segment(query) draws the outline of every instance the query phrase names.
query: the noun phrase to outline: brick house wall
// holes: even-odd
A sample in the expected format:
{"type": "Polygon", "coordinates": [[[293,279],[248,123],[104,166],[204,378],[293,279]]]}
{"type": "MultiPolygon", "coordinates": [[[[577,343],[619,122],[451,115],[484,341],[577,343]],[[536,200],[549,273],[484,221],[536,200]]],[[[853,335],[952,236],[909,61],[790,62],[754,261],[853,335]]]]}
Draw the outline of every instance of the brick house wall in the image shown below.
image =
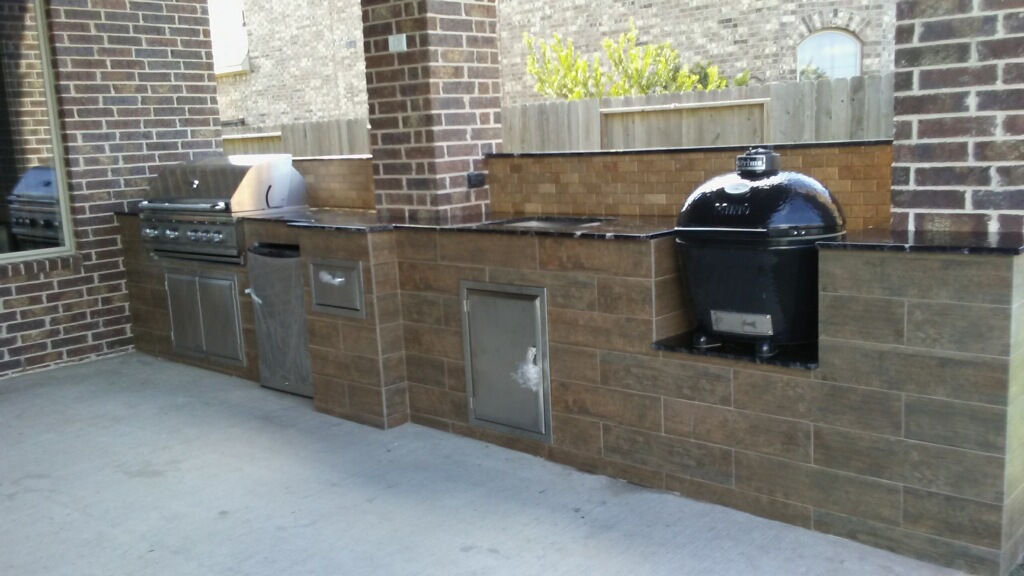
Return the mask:
{"type": "Polygon", "coordinates": [[[244,118],[247,127],[265,127],[300,122],[365,117],[367,105],[360,8],[359,0],[325,0],[318,2],[306,2],[271,0],[244,0],[245,25],[249,44],[250,71],[218,76],[217,81],[221,116],[224,120],[244,118]]]}
{"type": "MultiPolygon", "coordinates": [[[[40,51],[36,20],[29,0],[13,0],[0,5],[0,41],[2,45],[4,76],[4,96],[12,124],[10,128],[12,140],[11,144],[18,161],[17,172],[45,162],[52,155],[46,111],[44,75],[35,63],[39,61],[40,51]]],[[[7,185],[0,190],[10,190],[7,185]]]]}
{"type": "Polygon", "coordinates": [[[1024,230],[1024,95],[1024,3],[1001,0],[903,0],[897,5],[895,131],[893,181],[893,228],[921,230],[991,232],[1024,230]]]}
{"type": "Polygon", "coordinates": [[[631,17],[635,22],[641,41],[654,43],[670,41],[686,62],[713,61],[729,78],[747,68],[759,83],[795,80],[797,75],[797,44],[811,33],[830,27],[844,28],[856,34],[862,42],[862,66],[865,73],[892,71],[896,0],[813,0],[797,2],[774,0],[738,0],[727,2],[711,0],[648,0],[644,2],[625,2],[617,0],[501,0],[499,10],[503,97],[506,105],[544,99],[533,92],[533,80],[527,75],[525,67],[526,50],[522,38],[524,32],[543,38],[550,38],[553,32],[572,39],[577,50],[584,54],[601,53],[600,39],[628,32],[631,17]]]}
{"type": "Polygon", "coordinates": [[[148,177],[165,164],[212,153],[220,149],[220,134],[205,0],[52,0],[48,12],[64,141],[75,242],[75,254],[0,265],[0,376],[126,350],[131,346],[124,265],[114,214],[142,196],[148,177]]]}

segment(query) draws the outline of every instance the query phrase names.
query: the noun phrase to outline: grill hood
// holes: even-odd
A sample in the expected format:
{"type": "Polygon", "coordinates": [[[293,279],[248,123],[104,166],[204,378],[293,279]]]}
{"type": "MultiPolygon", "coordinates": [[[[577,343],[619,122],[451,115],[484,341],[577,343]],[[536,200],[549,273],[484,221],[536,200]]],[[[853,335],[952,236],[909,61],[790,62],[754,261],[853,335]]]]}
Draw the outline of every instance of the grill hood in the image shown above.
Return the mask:
{"type": "Polygon", "coordinates": [[[292,167],[290,154],[270,154],[266,155],[239,155],[212,157],[166,166],[153,180],[147,192],[147,199],[140,204],[141,210],[212,212],[236,214],[306,206],[306,186],[303,177],[292,167]]]}
{"type": "Polygon", "coordinates": [[[827,189],[815,179],[799,173],[779,170],[779,156],[768,149],[752,149],[737,158],[737,171],[713,178],[696,189],[689,197],[680,211],[676,226],[677,235],[742,236],[778,238],[832,234],[844,232],[844,220],[841,210],[827,189]]]}

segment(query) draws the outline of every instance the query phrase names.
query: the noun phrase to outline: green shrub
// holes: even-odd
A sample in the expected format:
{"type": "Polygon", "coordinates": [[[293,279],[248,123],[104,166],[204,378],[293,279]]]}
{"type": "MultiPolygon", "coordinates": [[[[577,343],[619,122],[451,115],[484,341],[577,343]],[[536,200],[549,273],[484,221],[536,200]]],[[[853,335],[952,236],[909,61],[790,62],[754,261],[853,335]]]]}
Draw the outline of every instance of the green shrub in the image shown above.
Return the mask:
{"type": "MultiPolygon", "coordinates": [[[[631,22],[630,31],[619,35],[618,39],[604,38],[601,43],[609,70],[603,71],[601,57],[595,54],[591,62],[576,51],[571,40],[564,40],[556,33],[551,41],[536,38],[524,32],[524,42],[528,51],[526,65],[527,71],[536,81],[534,89],[541,94],[568,100],[609,96],[623,96],[674,93],[698,90],[713,90],[727,87],[730,83],[728,79],[720,75],[717,66],[710,63],[697,63],[692,66],[682,64],[680,55],[668,42],[638,46],[636,26],[631,22]]],[[[733,85],[742,86],[749,82],[749,72],[745,71],[733,79],[733,85]]]]}

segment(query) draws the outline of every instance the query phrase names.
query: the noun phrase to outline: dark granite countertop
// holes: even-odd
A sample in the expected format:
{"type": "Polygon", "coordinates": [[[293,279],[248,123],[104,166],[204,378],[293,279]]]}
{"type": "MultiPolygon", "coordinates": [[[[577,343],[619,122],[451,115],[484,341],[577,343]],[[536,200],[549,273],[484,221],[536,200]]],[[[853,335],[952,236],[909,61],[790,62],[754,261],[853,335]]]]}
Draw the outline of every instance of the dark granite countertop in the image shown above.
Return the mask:
{"type": "Polygon", "coordinates": [[[822,249],[887,251],[892,252],[929,252],[967,254],[990,254],[1017,255],[1024,254],[1024,234],[1017,232],[992,233],[915,231],[880,229],[869,229],[849,232],[842,239],[818,242],[818,247],[822,249]]]}
{"type": "Polygon", "coordinates": [[[427,229],[436,230],[572,237],[579,238],[648,240],[673,233],[675,222],[674,217],[594,217],[595,222],[579,222],[582,217],[553,215],[533,216],[502,214],[493,215],[487,222],[451,225],[419,225],[390,222],[375,211],[326,208],[302,208],[294,210],[265,215],[242,216],[247,219],[286,222],[289,226],[367,232],[377,232],[398,229],[427,229]]]}

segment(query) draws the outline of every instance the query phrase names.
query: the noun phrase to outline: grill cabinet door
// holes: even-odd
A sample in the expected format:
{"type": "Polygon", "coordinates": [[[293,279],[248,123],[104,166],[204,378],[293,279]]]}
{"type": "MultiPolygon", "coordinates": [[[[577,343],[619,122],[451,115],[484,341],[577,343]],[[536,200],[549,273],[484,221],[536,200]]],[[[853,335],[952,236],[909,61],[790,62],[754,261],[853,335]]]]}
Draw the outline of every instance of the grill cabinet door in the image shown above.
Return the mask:
{"type": "Polygon", "coordinates": [[[206,353],[212,357],[240,362],[243,361],[238,299],[235,280],[231,279],[210,278],[200,276],[198,280],[198,288],[201,316],[206,353]]]}
{"type": "Polygon", "coordinates": [[[474,424],[550,442],[549,408],[549,384],[547,367],[546,314],[543,289],[463,282],[463,315],[468,393],[470,397],[470,421],[474,424]]]}
{"type": "Polygon", "coordinates": [[[167,290],[172,333],[172,346],[175,351],[191,355],[202,354],[204,350],[203,331],[203,325],[200,314],[200,303],[196,276],[192,274],[172,273],[168,272],[165,276],[165,285],[167,290]]]}

